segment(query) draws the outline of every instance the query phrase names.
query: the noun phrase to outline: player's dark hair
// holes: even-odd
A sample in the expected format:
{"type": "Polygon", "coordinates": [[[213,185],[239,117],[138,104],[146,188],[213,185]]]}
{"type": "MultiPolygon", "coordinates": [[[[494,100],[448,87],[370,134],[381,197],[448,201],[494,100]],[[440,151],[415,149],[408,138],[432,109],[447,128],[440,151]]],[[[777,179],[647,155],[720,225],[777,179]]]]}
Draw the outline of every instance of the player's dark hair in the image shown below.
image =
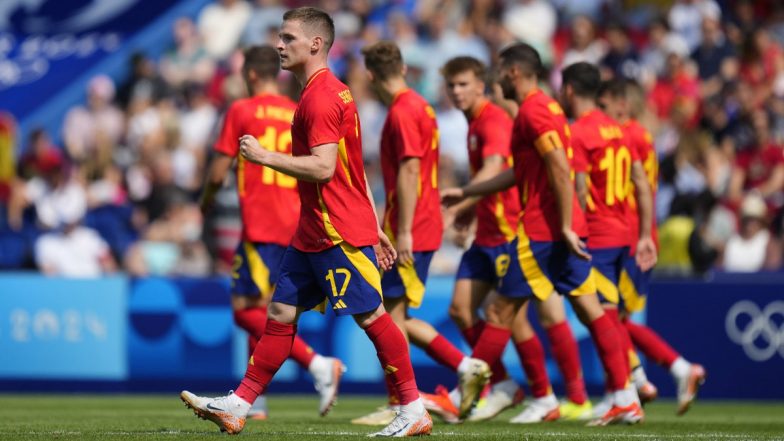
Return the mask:
{"type": "Polygon", "coordinates": [[[599,89],[598,96],[609,96],[613,98],[625,98],[627,89],[627,81],[622,78],[614,78],[609,80],[603,81],[599,89]]]}
{"type": "Polygon", "coordinates": [[[376,76],[379,80],[384,81],[392,77],[398,76],[402,75],[403,67],[403,59],[399,48],[396,43],[389,41],[380,41],[362,49],[366,68],[376,76]]]}
{"type": "Polygon", "coordinates": [[[570,85],[576,95],[596,99],[601,83],[601,79],[599,70],[595,65],[585,62],[578,62],[566,67],[562,72],[563,86],[570,85]]]}
{"type": "Polygon", "coordinates": [[[280,68],[280,60],[278,52],[271,46],[266,45],[264,46],[252,46],[244,50],[244,55],[243,72],[254,71],[260,79],[269,80],[277,78],[280,68]]]}
{"type": "Polygon", "coordinates": [[[448,60],[441,69],[441,73],[446,80],[456,75],[466,72],[473,72],[476,77],[483,81],[487,81],[487,70],[484,64],[476,58],[468,56],[460,56],[448,60]]]}
{"type": "Polygon", "coordinates": [[[538,77],[543,74],[544,68],[538,51],[530,45],[526,43],[516,43],[502,50],[499,55],[500,62],[503,64],[517,64],[527,75],[534,75],[538,77]]]}
{"type": "Polygon", "coordinates": [[[324,11],[320,9],[312,7],[300,7],[286,12],[283,16],[283,21],[299,21],[302,25],[305,32],[310,36],[318,36],[323,37],[327,53],[334,42],[335,36],[335,27],[331,16],[324,11]]]}

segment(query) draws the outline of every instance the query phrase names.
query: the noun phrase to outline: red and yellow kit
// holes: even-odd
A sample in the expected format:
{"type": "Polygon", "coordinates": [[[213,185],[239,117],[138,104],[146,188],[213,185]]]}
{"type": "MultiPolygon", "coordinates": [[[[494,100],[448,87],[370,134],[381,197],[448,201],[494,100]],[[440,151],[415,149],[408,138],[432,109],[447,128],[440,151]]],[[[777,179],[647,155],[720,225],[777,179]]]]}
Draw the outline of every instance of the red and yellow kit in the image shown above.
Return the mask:
{"type": "Polygon", "coordinates": [[[572,136],[572,145],[574,149],[574,170],[586,173],[588,192],[586,204],[586,217],[589,231],[588,246],[592,249],[630,246],[630,236],[627,215],[627,198],[631,185],[631,163],[637,159],[636,150],[629,147],[629,143],[618,123],[599,110],[595,109],[580,116],[571,126],[572,136]]]}
{"type": "Polygon", "coordinates": [[[320,252],[344,241],[356,248],[378,244],[378,234],[375,216],[367,194],[362,151],[359,119],[355,103],[347,86],[341,82],[327,69],[322,69],[313,74],[304,88],[292,125],[293,156],[310,155],[313,147],[333,143],[338,144],[338,156],[334,175],[328,183],[318,183],[299,181],[298,186],[302,207],[298,226],[291,245],[303,252],[320,252]]]}
{"type": "MultiPolygon", "coordinates": [[[[522,202],[523,213],[521,217],[521,223],[527,236],[533,241],[558,241],[562,239],[560,225],[561,220],[556,197],[549,181],[547,169],[542,156],[553,149],[564,149],[569,158],[573,157],[570,132],[564,113],[560,105],[537,88],[528,94],[521,104],[512,132],[512,149],[515,175],[522,202]]],[[[575,193],[573,200],[573,209],[572,230],[581,237],[587,237],[588,231],[584,214],[581,209],[575,193]]]]}
{"type": "Polygon", "coordinates": [[[238,154],[240,137],[249,134],[256,137],[263,148],[291,155],[292,145],[291,125],[296,104],[287,97],[276,95],[262,95],[235,101],[228,109],[220,135],[215,146],[216,151],[229,156],[238,158],[236,174],[243,230],[243,241],[270,243],[288,246],[294,233],[299,216],[300,206],[296,179],[278,172],[270,168],[249,162],[238,154]]]}
{"type": "Polygon", "coordinates": [[[387,197],[384,218],[384,229],[393,241],[398,227],[398,206],[397,183],[400,164],[405,158],[420,158],[420,178],[417,189],[417,201],[412,226],[413,252],[436,251],[441,245],[443,227],[440,209],[440,199],[438,191],[438,176],[439,136],[434,110],[424,99],[411,89],[407,89],[398,93],[393,99],[382,132],[380,149],[382,173],[387,197]]]}
{"type": "MultiPolygon", "coordinates": [[[[650,186],[655,209],[655,202],[658,180],[658,159],[653,144],[653,140],[652,135],[638,121],[631,119],[622,126],[629,141],[629,149],[636,153],[642,164],[650,186]]],[[[639,237],[639,215],[636,200],[636,191],[632,182],[628,199],[628,221],[630,230],[631,250],[632,255],[636,252],[636,248],[639,237]]],[[[652,237],[658,250],[658,238],[655,214],[653,215],[651,229],[652,237]]]]}
{"type": "MultiPolygon", "coordinates": [[[[512,131],[513,120],[499,106],[487,101],[472,118],[469,122],[468,137],[468,156],[472,176],[483,167],[485,158],[495,155],[503,157],[507,163],[507,168],[512,164],[510,140],[512,131]]],[[[476,205],[477,229],[474,241],[475,245],[490,247],[501,245],[513,239],[515,235],[515,229],[520,212],[520,205],[519,194],[515,186],[508,190],[483,197],[476,205]]]]}

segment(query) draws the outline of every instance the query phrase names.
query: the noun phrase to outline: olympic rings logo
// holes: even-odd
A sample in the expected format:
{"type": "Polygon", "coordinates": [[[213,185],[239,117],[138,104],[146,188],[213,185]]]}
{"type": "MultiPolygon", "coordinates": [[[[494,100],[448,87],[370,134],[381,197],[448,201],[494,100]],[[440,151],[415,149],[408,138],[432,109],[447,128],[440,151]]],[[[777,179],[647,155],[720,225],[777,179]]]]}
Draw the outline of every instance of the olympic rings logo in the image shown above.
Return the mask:
{"type": "Polygon", "coordinates": [[[729,310],[725,320],[725,327],[728,337],[735,343],[741,346],[748,357],[753,361],[762,362],[770,360],[778,353],[784,360],[784,301],[775,301],[769,304],[762,310],[754,303],[747,300],[736,302],[729,310]]]}

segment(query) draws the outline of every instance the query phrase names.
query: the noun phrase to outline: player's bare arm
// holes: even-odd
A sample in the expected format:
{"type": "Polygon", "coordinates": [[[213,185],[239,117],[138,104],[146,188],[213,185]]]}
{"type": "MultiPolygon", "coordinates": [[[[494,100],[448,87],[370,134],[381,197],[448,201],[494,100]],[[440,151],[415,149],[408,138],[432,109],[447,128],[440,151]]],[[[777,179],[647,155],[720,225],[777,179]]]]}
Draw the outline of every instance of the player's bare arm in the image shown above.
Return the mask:
{"type": "Polygon", "coordinates": [[[514,171],[510,168],[498,174],[493,178],[479,182],[473,183],[463,187],[446,189],[440,192],[442,204],[446,207],[450,207],[462,201],[467,197],[479,197],[500,192],[512,187],[515,183],[514,171]]]}
{"type": "Polygon", "coordinates": [[[564,149],[557,148],[544,153],[543,158],[548,174],[548,178],[557,200],[557,204],[561,220],[561,230],[564,240],[574,254],[583,259],[590,260],[591,256],[586,251],[586,245],[572,229],[572,207],[573,189],[570,177],[570,168],[564,149]]]}
{"type": "Polygon", "coordinates": [[[584,172],[577,172],[575,175],[575,189],[579,204],[584,211],[587,205],[588,186],[587,183],[587,174],[584,172]]]}
{"type": "Polygon", "coordinates": [[[389,238],[383,231],[378,220],[376,207],[368,179],[366,173],[364,176],[367,196],[372,208],[376,224],[378,228],[379,243],[374,246],[374,250],[379,267],[383,270],[386,271],[391,269],[397,257],[397,253],[389,238]]]}
{"type": "Polygon", "coordinates": [[[653,202],[652,191],[643,167],[640,161],[634,161],[632,165],[631,174],[631,179],[634,184],[636,193],[638,215],[639,219],[639,235],[635,258],[638,264],[643,271],[649,270],[656,264],[657,256],[655,245],[652,238],[653,208],[653,202]]]}
{"type": "Polygon", "coordinates": [[[269,151],[261,147],[257,139],[250,135],[245,135],[240,138],[240,153],[248,160],[254,163],[266,166],[285,174],[307,182],[324,183],[329,182],[334,174],[336,165],[338,145],[334,143],[319,145],[310,149],[312,155],[295,156],[269,151]]]}
{"type": "Polygon", "coordinates": [[[210,164],[207,177],[206,177],[199,203],[202,213],[208,213],[211,209],[214,202],[214,197],[218,190],[223,186],[228,173],[235,159],[230,156],[220,153],[218,153],[213,159],[210,164]]]}
{"type": "Polygon", "coordinates": [[[402,264],[409,264],[413,263],[413,240],[412,231],[417,199],[417,189],[419,188],[420,176],[420,158],[406,157],[400,164],[396,187],[397,196],[399,208],[398,213],[398,230],[396,233],[396,241],[398,257],[398,261],[402,264]]]}

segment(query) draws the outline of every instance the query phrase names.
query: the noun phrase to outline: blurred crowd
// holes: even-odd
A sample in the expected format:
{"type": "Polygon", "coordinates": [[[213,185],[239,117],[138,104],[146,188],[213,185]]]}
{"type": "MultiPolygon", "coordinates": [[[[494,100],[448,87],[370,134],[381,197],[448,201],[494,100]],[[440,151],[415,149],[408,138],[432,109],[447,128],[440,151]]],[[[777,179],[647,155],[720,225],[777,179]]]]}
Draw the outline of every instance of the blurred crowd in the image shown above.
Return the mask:
{"type": "MultiPolygon", "coordinates": [[[[540,51],[548,67],[546,90],[558,90],[561,68],[580,60],[598,64],[606,78],[620,76],[638,80],[647,92],[647,113],[641,120],[651,130],[659,157],[659,181],[656,207],[661,242],[659,271],[700,274],[713,269],[732,271],[781,270],[784,263],[784,5],[775,0],[395,0],[323,0],[315,4],[334,16],[337,34],[331,53],[331,68],[350,86],[360,113],[367,171],[379,206],[383,201],[377,146],[386,111],[370,90],[359,49],[382,38],[398,42],[408,67],[408,82],[435,106],[441,137],[440,185],[454,186],[467,180],[466,120],[446,99],[438,69],[451,57],[468,54],[490,64],[500,48],[514,41],[527,41],[540,51]]],[[[93,276],[122,269],[133,275],[200,275],[229,270],[234,247],[240,236],[237,201],[231,181],[220,194],[218,207],[204,219],[196,202],[223,113],[232,101],[247,94],[241,73],[243,47],[256,44],[275,44],[282,13],[300,1],[255,0],[218,0],[206,6],[195,19],[182,16],[172,24],[171,49],[156,60],[139,51],[129,60],[126,78],[93,77],[82,102],[63,116],[61,134],[36,130],[26,135],[19,146],[13,182],[0,195],[0,268],[37,268],[48,274],[93,276]]],[[[459,256],[452,241],[446,241],[432,271],[453,271],[459,256]]],[[[284,90],[296,99],[299,87],[285,71],[279,77],[284,90]]]]}

